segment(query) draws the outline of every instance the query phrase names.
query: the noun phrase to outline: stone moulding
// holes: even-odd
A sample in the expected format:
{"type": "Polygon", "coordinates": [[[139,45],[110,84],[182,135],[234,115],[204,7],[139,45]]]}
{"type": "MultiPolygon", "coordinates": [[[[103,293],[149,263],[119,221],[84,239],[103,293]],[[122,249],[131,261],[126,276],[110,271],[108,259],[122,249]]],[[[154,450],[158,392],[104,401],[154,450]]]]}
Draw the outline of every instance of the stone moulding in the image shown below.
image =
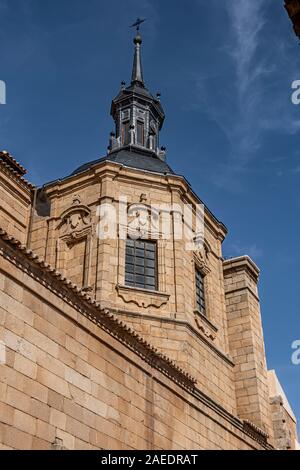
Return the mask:
{"type": "Polygon", "coordinates": [[[152,307],[159,308],[167,304],[171,295],[165,293],[154,291],[149,291],[145,289],[141,289],[137,288],[120,285],[116,285],[116,289],[120,298],[126,303],[133,303],[139,307],[144,308],[152,307]]]}
{"type": "Polygon", "coordinates": [[[202,334],[203,334],[209,339],[213,341],[216,339],[216,335],[218,331],[218,328],[209,321],[200,311],[196,310],[194,311],[195,317],[195,321],[198,327],[202,334]]]}
{"type": "Polygon", "coordinates": [[[246,255],[247,256],[242,256],[234,258],[230,258],[223,261],[223,270],[227,273],[225,274],[230,274],[231,272],[236,273],[240,271],[246,271],[251,278],[252,278],[255,283],[257,283],[259,279],[260,271],[258,267],[250,257],[246,255]]]}
{"type": "Polygon", "coordinates": [[[210,252],[206,245],[203,250],[199,250],[195,252],[194,251],[193,261],[204,276],[208,275],[211,271],[208,260],[208,255],[210,252]]]}
{"type": "Polygon", "coordinates": [[[267,443],[267,441],[269,437],[268,433],[267,433],[261,429],[249,420],[243,420],[243,424],[245,432],[252,436],[253,439],[259,441],[257,442],[261,442],[262,440],[267,443]]]}
{"type": "Polygon", "coordinates": [[[190,331],[200,340],[210,348],[212,352],[222,359],[224,362],[232,368],[235,367],[235,363],[232,360],[229,355],[227,355],[216,347],[214,343],[205,336],[189,322],[175,319],[172,319],[161,316],[150,315],[146,313],[139,313],[131,311],[116,309],[110,309],[113,311],[119,316],[120,315],[125,316],[129,316],[135,318],[144,318],[149,320],[153,320],[159,322],[175,324],[186,328],[190,331]]]}
{"type": "MultiPolygon", "coordinates": [[[[165,355],[161,353],[130,327],[121,321],[107,309],[103,309],[97,301],[93,299],[70,280],[66,278],[33,252],[29,250],[16,239],[0,228],[0,255],[5,259],[17,267],[74,308],[81,314],[87,318],[131,350],[152,367],[160,372],[182,388],[204,405],[208,407],[246,436],[256,441],[265,449],[270,450],[274,448],[267,442],[267,434],[251,423],[241,420],[230,413],[196,387],[196,379],[184,371],[165,355]]],[[[234,430],[227,430],[235,435],[234,430]]]]}

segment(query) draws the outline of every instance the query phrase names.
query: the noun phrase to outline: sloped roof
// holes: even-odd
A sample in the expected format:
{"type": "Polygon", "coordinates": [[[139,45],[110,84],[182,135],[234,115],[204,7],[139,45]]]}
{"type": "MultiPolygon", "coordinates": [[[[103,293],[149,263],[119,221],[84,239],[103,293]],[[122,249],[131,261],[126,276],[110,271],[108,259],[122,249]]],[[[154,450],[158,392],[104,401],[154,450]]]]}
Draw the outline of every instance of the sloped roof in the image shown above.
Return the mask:
{"type": "Polygon", "coordinates": [[[125,166],[157,173],[166,174],[175,174],[174,172],[168,164],[157,157],[153,156],[149,153],[150,154],[141,153],[131,150],[127,150],[123,149],[96,160],[86,163],[77,168],[70,176],[78,174],[89,169],[93,166],[104,161],[119,163],[125,166]]]}

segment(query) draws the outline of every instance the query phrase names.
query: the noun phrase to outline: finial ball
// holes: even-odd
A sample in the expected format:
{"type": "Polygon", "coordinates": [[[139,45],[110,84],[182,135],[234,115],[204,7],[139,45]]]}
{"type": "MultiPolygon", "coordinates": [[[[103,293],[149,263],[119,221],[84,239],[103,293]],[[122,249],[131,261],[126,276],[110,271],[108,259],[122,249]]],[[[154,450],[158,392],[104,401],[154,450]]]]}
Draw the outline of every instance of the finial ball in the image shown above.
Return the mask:
{"type": "Polygon", "coordinates": [[[135,36],[134,40],[134,44],[142,44],[142,38],[140,34],[139,33],[135,36]]]}

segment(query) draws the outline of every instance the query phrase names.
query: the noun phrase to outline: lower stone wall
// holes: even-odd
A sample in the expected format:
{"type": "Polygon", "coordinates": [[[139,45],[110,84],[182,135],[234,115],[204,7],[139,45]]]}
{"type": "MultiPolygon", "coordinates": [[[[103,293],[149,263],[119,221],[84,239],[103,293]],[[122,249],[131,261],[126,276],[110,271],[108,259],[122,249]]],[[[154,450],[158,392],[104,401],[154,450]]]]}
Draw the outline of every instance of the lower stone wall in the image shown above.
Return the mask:
{"type": "Polygon", "coordinates": [[[235,378],[237,410],[238,415],[243,419],[249,420],[269,434],[273,434],[269,402],[269,392],[265,351],[257,283],[259,274],[259,269],[249,257],[245,256],[224,261],[224,277],[227,312],[228,336],[230,353],[235,363],[235,378]]]}
{"type": "Polygon", "coordinates": [[[228,411],[237,416],[234,376],[234,365],[230,359],[221,351],[215,346],[214,342],[197,332],[195,328],[191,328],[190,324],[166,318],[160,318],[143,314],[138,315],[130,312],[131,311],[116,312],[128,324],[129,324],[159,350],[165,353],[185,370],[197,379],[198,387],[228,411]]]}
{"type": "Polygon", "coordinates": [[[160,357],[136,334],[114,320],[113,316],[102,312],[90,303],[86,302],[79,292],[31,254],[25,253],[11,241],[0,238],[0,338],[6,352],[0,373],[0,448],[5,449],[235,449],[253,449],[270,448],[265,439],[258,431],[234,417],[191,384],[191,380],[166,359],[160,357]]]}
{"type": "Polygon", "coordinates": [[[297,434],[297,426],[294,420],[287,411],[284,406],[284,399],[280,396],[277,396],[270,398],[270,403],[272,420],[274,432],[274,445],[276,449],[281,450],[295,450],[297,443],[298,439],[297,434]]]}

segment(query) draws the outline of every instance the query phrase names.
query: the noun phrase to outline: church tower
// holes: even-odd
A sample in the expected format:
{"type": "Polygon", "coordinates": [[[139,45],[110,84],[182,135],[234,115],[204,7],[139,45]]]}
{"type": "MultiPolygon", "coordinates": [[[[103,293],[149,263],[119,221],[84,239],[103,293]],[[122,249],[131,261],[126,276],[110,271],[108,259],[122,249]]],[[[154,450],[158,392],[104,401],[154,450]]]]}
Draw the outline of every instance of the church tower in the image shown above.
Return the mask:
{"type": "Polygon", "coordinates": [[[227,232],[226,227],[214,216],[193,191],[185,178],[174,173],[165,160],[165,149],[159,147],[159,133],[163,125],[165,115],[158,94],[155,98],[146,87],[143,73],[141,55],[142,38],[138,30],[134,40],[134,55],[131,82],[127,88],[123,82],[120,92],[112,101],[111,113],[116,129],[111,135],[107,156],[81,166],[68,177],[45,185],[38,197],[38,211],[33,229],[32,248],[42,254],[50,264],[98,302],[129,324],[156,347],[196,378],[212,399],[219,400],[221,395],[223,406],[231,413],[240,413],[265,430],[269,425],[268,406],[260,397],[269,400],[258,305],[255,311],[257,330],[257,340],[247,346],[255,353],[256,362],[253,367],[260,367],[260,376],[250,390],[254,411],[249,413],[248,408],[242,405],[247,390],[243,389],[237,402],[235,394],[235,369],[232,355],[241,354],[240,348],[236,353],[236,335],[231,336],[231,329],[235,322],[227,312],[232,310],[231,298],[234,294],[230,283],[236,269],[244,269],[253,280],[253,298],[258,277],[254,263],[246,261],[223,265],[222,244],[227,232]],[[175,232],[179,220],[187,224],[196,238],[195,215],[199,206],[203,206],[203,244],[200,248],[187,249],[186,240],[175,232]],[[108,212],[116,223],[117,232],[111,232],[109,226],[107,236],[99,236],[99,227],[105,226],[108,212]],[[139,236],[131,239],[129,235],[131,223],[138,224],[139,236]],[[169,235],[165,237],[161,227],[168,215],[169,235]],[[44,207],[46,200],[50,209],[46,219],[39,207],[44,207]],[[117,217],[121,210],[126,212],[127,226],[117,217]],[[188,222],[185,212],[186,206],[192,209],[192,218],[188,222]],[[127,235],[122,237],[126,228],[127,235]]]}
{"type": "MultiPolygon", "coordinates": [[[[134,41],[134,55],[130,85],[122,83],[120,93],[112,100],[111,115],[115,125],[106,154],[82,165],[67,176],[47,183],[37,190],[24,180],[25,170],[6,152],[0,152],[0,194],[4,203],[0,210],[0,271],[6,275],[0,278],[0,341],[5,340],[9,347],[8,361],[0,378],[1,399],[5,403],[8,422],[0,433],[8,447],[18,447],[11,437],[15,427],[22,425],[24,410],[30,415],[32,425],[19,427],[24,448],[165,449],[272,449],[273,421],[277,424],[280,402],[275,389],[271,411],[258,290],[259,269],[248,256],[223,260],[222,245],[228,230],[201,200],[184,177],[175,173],[166,161],[165,148],[160,146],[160,134],[165,118],[159,95],[153,96],[146,86],[141,59],[142,38],[138,29],[134,41]],[[200,207],[201,231],[197,225],[200,207]],[[19,412],[11,415],[12,406],[19,412]]],[[[291,436],[296,435],[294,422],[291,436]]]]}
{"type": "MultiPolygon", "coordinates": [[[[269,427],[267,378],[258,304],[255,311],[257,330],[257,340],[247,346],[256,353],[254,367],[259,367],[260,376],[252,387],[245,387],[236,401],[235,382],[239,376],[234,365],[233,356],[242,354],[240,350],[236,351],[236,336],[231,334],[235,316],[229,321],[227,309],[231,310],[232,280],[236,268],[245,270],[253,280],[253,298],[258,277],[254,264],[246,259],[240,263],[223,264],[222,243],[228,230],[200,200],[183,176],[175,174],[166,161],[164,148],[159,146],[159,134],[165,118],[159,95],[154,97],[146,87],[141,58],[142,38],[138,30],[134,40],[134,54],[131,82],[127,88],[123,81],[119,94],[112,100],[111,113],[116,129],[111,135],[107,155],[97,160],[84,164],[67,177],[44,186],[37,199],[37,212],[32,235],[32,249],[45,256],[46,260],[81,290],[88,293],[103,307],[114,313],[141,334],[162,353],[166,355],[194,377],[212,399],[221,400],[228,412],[244,416],[263,429],[269,427]],[[175,232],[179,221],[188,226],[195,239],[197,235],[195,217],[199,205],[203,210],[203,245],[187,249],[186,240],[175,232]],[[109,226],[106,236],[99,236],[99,227],[105,227],[107,214],[117,225],[114,233],[109,226]],[[253,412],[243,405],[243,399],[249,388],[251,396],[253,412]],[[138,237],[130,238],[131,223],[140,231],[138,237]],[[126,228],[119,218],[120,212],[127,212],[126,228]],[[168,216],[168,237],[161,229],[168,216]],[[188,206],[193,215],[189,221],[185,211],[188,206]],[[48,205],[48,213],[45,219],[45,204],[48,205]]],[[[250,319],[251,309],[249,305],[248,315],[250,319]]],[[[248,298],[245,294],[245,305],[248,298]]]]}

